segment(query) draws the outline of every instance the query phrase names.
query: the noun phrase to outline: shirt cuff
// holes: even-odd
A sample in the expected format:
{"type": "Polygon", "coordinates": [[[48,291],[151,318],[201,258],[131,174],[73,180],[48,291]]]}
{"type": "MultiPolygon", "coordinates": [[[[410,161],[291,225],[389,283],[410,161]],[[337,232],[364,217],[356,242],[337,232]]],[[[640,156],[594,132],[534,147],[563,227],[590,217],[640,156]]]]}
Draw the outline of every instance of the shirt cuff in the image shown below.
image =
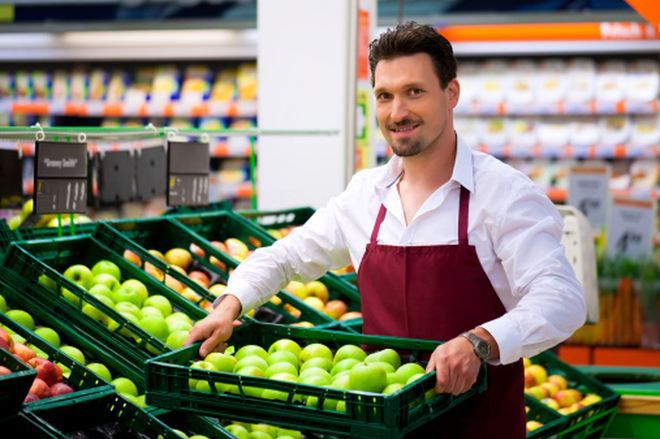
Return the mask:
{"type": "Polygon", "coordinates": [[[499,350],[499,360],[490,362],[495,365],[501,364],[504,365],[512,363],[521,358],[523,354],[522,345],[522,338],[518,329],[516,321],[506,314],[496,319],[478,326],[490,333],[497,343],[499,350]]]}
{"type": "Polygon", "coordinates": [[[259,305],[258,300],[253,294],[249,293],[254,290],[247,283],[239,281],[232,281],[227,287],[224,293],[214,300],[213,307],[217,307],[220,302],[220,299],[228,294],[235,296],[241,304],[242,309],[241,314],[237,317],[241,317],[251,310],[255,308],[259,305]]]}

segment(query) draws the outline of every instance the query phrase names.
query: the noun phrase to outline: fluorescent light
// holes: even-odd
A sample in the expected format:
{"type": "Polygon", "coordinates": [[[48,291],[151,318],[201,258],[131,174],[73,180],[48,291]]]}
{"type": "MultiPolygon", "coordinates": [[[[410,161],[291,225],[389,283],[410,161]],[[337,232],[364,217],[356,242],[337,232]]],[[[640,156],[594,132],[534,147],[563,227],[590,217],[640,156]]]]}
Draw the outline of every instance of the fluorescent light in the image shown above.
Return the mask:
{"type": "Polygon", "coordinates": [[[206,46],[211,45],[226,45],[249,42],[255,44],[257,37],[257,30],[238,30],[206,29],[204,30],[156,30],[134,31],[99,31],[77,32],[66,32],[57,36],[57,42],[65,46],[89,47],[138,46],[188,46],[195,44],[206,46]]]}
{"type": "Polygon", "coordinates": [[[16,48],[17,49],[36,46],[41,46],[52,43],[56,37],[52,34],[48,33],[0,33],[0,47],[16,48]]]}

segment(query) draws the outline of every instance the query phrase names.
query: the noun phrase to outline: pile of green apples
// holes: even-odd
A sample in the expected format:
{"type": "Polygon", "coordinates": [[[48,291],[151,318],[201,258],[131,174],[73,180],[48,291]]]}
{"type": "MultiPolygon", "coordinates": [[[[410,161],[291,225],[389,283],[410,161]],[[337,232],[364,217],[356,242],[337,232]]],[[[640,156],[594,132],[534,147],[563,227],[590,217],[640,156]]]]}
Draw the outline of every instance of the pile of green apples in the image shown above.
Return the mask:
{"type": "Polygon", "coordinates": [[[239,439],[303,439],[303,434],[299,431],[281,428],[271,425],[262,423],[256,424],[234,422],[223,427],[239,439]]]}
{"type": "MultiPolygon", "coordinates": [[[[19,309],[9,309],[4,297],[0,294],[0,312],[32,332],[69,357],[95,374],[104,381],[113,385],[122,396],[140,407],[146,407],[144,394],[139,394],[138,388],[131,379],[121,376],[113,377],[112,373],[106,365],[100,362],[88,362],[86,354],[78,347],[74,343],[62,344],[62,339],[59,333],[51,328],[38,323],[29,312],[19,309]]],[[[52,366],[41,360],[48,360],[48,354],[33,344],[26,343],[26,339],[19,334],[15,333],[11,328],[4,326],[0,330],[0,345],[27,364],[39,363],[35,368],[41,373],[54,373],[66,379],[70,377],[71,371],[68,367],[60,362],[51,364],[57,369],[51,372],[52,366]]],[[[46,394],[44,386],[37,384],[33,393],[37,396],[46,394]]],[[[53,392],[60,392],[69,390],[62,386],[58,386],[53,392]]],[[[42,378],[44,382],[49,383],[49,379],[42,378]]]]}
{"type": "MultiPolygon", "coordinates": [[[[194,361],[190,367],[194,369],[217,371],[330,388],[347,391],[359,391],[386,395],[397,392],[407,385],[425,376],[425,369],[420,364],[412,363],[401,364],[400,354],[392,349],[384,349],[368,354],[361,347],[351,344],[342,345],[334,352],[327,346],[321,343],[312,343],[302,347],[296,341],[289,339],[278,339],[267,350],[257,345],[252,344],[243,346],[234,354],[214,352],[209,354],[202,360],[194,361]]],[[[236,386],[223,383],[194,379],[189,379],[189,388],[201,392],[212,392],[212,385],[217,393],[225,393],[241,394],[236,386]]],[[[288,401],[288,393],[276,390],[244,386],[243,390],[246,395],[273,400],[288,401]]],[[[345,401],[324,400],[322,407],[327,410],[346,411],[345,401]]],[[[319,404],[318,398],[298,395],[293,400],[316,408],[319,404]]]]}
{"type": "MultiPolygon", "coordinates": [[[[170,301],[167,297],[158,294],[150,295],[145,285],[137,279],[129,279],[122,281],[122,275],[118,266],[109,260],[100,260],[91,269],[82,264],[73,265],[67,268],[63,274],[66,278],[78,285],[104,304],[114,309],[126,319],[135,324],[149,334],[155,337],[174,350],[181,347],[193,325],[192,320],[185,313],[175,312],[170,301]]],[[[121,326],[117,322],[89,303],[82,303],[80,297],[65,288],[61,288],[61,295],[68,301],[81,308],[83,313],[105,325],[111,331],[115,331],[121,326]]],[[[122,328],[118,333],[130,337],[135,336],[122,328]]]]}

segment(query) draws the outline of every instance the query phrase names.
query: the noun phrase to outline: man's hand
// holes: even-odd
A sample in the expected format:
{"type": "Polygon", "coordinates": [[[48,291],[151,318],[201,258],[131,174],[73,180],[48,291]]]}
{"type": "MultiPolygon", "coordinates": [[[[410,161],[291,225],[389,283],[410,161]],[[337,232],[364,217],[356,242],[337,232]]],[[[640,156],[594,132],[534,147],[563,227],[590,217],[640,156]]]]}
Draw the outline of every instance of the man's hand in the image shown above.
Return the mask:
{"type": "Polygon", "coordinates": [[[204,340],[200,348],[199,353],[202,358],[209,353],[217,350],[222,351],[227,347],[226,342],[231,336],[234,327],[240,325],[240,322],[235,320],[241,314],[241,303],[235,296],[227,294],[217,307],[205,318],[197,322],[186,339],[183,344],[185,346],[197,341],[204,340]]]}
{"type": "Polygon", "coordinates": [[[435,368],[437,379],[435,389],[436,393],[450,393],[454,395],[458,395],[463,393],[470,389],[477,379],[481,364],[480,360],[474,352],[474,349],[471,343],[463,337],[457,337],[437,347],[431,356],[426,369],[427,373],[435,368]]]}

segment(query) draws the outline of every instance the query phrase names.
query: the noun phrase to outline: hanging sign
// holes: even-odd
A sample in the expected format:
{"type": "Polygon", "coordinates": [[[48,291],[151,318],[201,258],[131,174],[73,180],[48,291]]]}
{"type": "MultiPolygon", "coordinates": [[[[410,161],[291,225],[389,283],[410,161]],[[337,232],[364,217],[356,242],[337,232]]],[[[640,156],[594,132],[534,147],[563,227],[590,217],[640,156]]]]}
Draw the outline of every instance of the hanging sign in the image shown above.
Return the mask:
{"type": "Polygon", "coordinates": [[[652,254],[653,224],[655,216],[655,203],[651,200],[644,200],[619,197],[613,199],[607,230],[607,251],[610,256],[627,256],[633,258],[647,257],[652,254]]]}
{"type": "Polygon", "coordinates": [[[168,145],[167,166],[167,206],[193,206],[208,205],[210,155],[209,144],[193,142],[177,142],[169,141],[168,145]]]}
{"type": "Polygon", "coordinates": [[[130,149],[123,151],[109,151],[104,153],[100,156],[99,177],[99,190],[100,200],[102,204],[118,204],[134,200],[134,190],[135,160],[130,149]]]}
{"type": "Polygon", "coordinates": [[[160,145],[155,147],[147,147],[137,150],[136,175],[136,191],[137,199],[142,201],[160,197],[165,195],[166,167],[166,158],[165,149],[160,145]]]}
{"type": "Polygon", "coordinates": [[[571,205],[579,209],[587,218],[593,229],[597,230],[603,227],[606,223],[609,191],[610,171],[609,167],[605,166],[577,166],[570,169],[569,183],[567,204],[571,205]]]}
{"type": "Polygon", "coordinates": [[[35,150],[34,197],[35,213],[40,214],[65,213],[85,213],[87,202],[88,170],[88,160],[86,143],[68,143],[44,141],[37,141],[35,150]]]}

